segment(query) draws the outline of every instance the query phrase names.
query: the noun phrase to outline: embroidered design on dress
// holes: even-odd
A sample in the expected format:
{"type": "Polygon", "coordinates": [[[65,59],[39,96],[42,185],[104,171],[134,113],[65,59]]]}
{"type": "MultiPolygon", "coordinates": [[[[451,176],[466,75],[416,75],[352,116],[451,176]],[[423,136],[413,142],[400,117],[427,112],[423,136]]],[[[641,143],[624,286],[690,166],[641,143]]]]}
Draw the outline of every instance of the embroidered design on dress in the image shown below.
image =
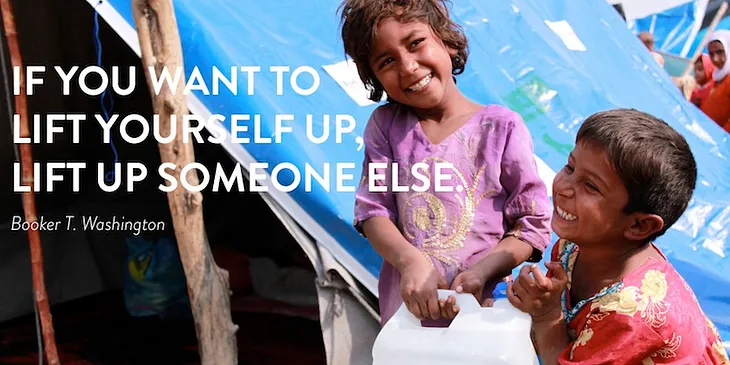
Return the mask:
{"type": "Polygon", "coordinates": [[[570,309],[568,309],[567,301],[569,292],[572,286],[572,273],[575,262],[577,258],[578,251],[575,243],[568,241],[562,240],[559,242],[560,260],[566,272],[568,280],[566,288],[563,292],[561,298],[561,305],[566,323],[570,323],[586,304],[604,296],[610,294],[614,294],[621,289],[622,283],[620,282],[608,287],[603,288],[600,292],[587,299],[582,300],[577,303],[570,309]]]}
{"type": "MultiPolygon", "coordinates": [[[[583,329],[571,347],[570,358],[573,359],[574,352],[579,346],[583,346],[593,337],[592,323],[603,320],[612,312],[622,315],[633,317],[638,313],[648,325],[657,329],[666,323],[666,314],[669,310],[669,303],[665,301],[668,289],[665,273],[655,270],[647,270],[641,283],[641,288],[634,286],[623,286],[623,281],[604,288],[597,294],[576,304],[570,311],[567,307],[567,297],[572,281],[572,271],[578,252],[577,247],[574,243],[567,241],[559,241],[560,259],[568,275],[568,288],[563,292],[562,304],[566,322],[570,323],[585,304],[591,303],[588,319],[583,329]]],[[[650,357],[642,361],[642,365],[649,365],[654,363],[652,357],[672,358],[676,356],[676,350],[680,347],[682,338],[674,334],[671,340],[666,340],[664,346],[650,357]]]]}
{"type": "Polygon", "coordinates": [[[653,358],[661,357],[663,359],[670,359],[676,357],[676,352],[679,348],[681,346],[682,338],[681,336],[677,336],[674,332],[671,339],[664,341],[665,345],[664,346],[642,361],[642,365],[655,365],[653,358]]]}
{"type": "MultiPolygon", "coordinates": [[[[459,205],[458,212],[451,217],[447,217],[447,209],[443,202],[434,194],[427,192],[419,192],[409,193],[402,207],[401,217],[411,220],[413,224],[423,235],[421,251],[425,257],[435,259],[450,267],[459,271],[463,270],[458,259],[452,256],[451,253],[463,247],[466,237],[472,226],[476,213],[476,208],[487,193],[477,194],[477,189],[486,169],[486,165],[475,171],[473,184],[468,184],[466,178],[452,162],[452,170],[461,183],[462,189],[455,188],[454,196],[459,205]],[[419,206],[419,200],[425,201],[426,206],[419,206]]],[[[443,163],[448,161],[438,157],[431,156],[424,159],[420,163],[443,163]]],[[[409,231],[408,225],[404,224],[403,234],[410,240],[414,241],[418,233],[409,231]]],[[[427,179],[432,179],[428,170],[425,174],[427,179]]]]}
{"type": "Polygon", "coordinates": [[[653,328],[658,328],[666,323],[666,314],[669,310],[669,303],[664,300],[667,293],[668,284],[664,273],[656,270],[649,270],[645,273],[640,289],[635,286],[627,286],[617,292],[608,294],[591,303],[591,310],[597,309],[602,312],[615,312],[622,315],[632,317],[638,312],[645,322],[653,328]]]}
{"type": "Polygon", "coordinates": [[[533,215],[533,217],[536,213],[536,204],[535,200],[532,200],[531,203],[531,215],[533,215]]]}
{"type": "Polygon", "coordinates": [[[715,326],[707,316],[705,318],[707,325],[711,330],[716,339],[712,346],[713,350],[720,361],[720,365],[730,365],[730,359],[726,350],[723,345],[722,339],[721,338],[719,332],[715,326]]]}
{"type": "Polygon", "coordinates": [[[574,357],[574,353],[575,349],[579,346],[585,346],[587,342],[591,340],[593,336],[594,332],[591,328],[585,327],[580,333],[577,339],[574,341],[569,355],[572,361],[574,357]]]}
{"type": "Polygon", "coordinates": [[[676,357],[676,352],[679,348],[681,346],[682,338],[681,336],[677,336],[674,332],[670,340],[665,340],[665,346],[652,355],[653,358],[658,356],[664,359],[668,359],[676,357]]]}
{"type": "MultiPolygon", "coordinates": [[[[477,169],[478,154],[483,138],[483,133],[465,133],[461,130],[457,130],[454,134],[455,138],[462,147],[464,155],[468,162],[468,175],[473,181],[470,185],[467,179],[455,164],[435,156],[429,156],[419,162],[428,164],[445,162],[450,163],[452,172],[458,179],[461,188],[455,187],[453,194],[458,206],[452,217],[447,215],[449,210],[437,196],[429,192],[409,192],[401,209],[402,217],[411,222],[418,232],[410,232],[408,224],[402,224],[404,236],[413,243],[419,235],[422,240],[421,253],[430,260],[434,259],[444,264],[447,272],[452,270],[463,271],[463,265],[453,253],[463,247],[467,235],[470,231],[474,221],[479,203],[487,196],[496,194],[498,190],[488,189],[480,194],[476,193],[481,181],[484,177],[487,166],[485,162],[477,169]]],[[[482,131],[490,132],[494,131],[494,123],[485,117],[481,122],[482,131]]],[[[403,163],[404,173],[407,177],[411,167],[403,163]]],[[[427,179],[431,180],[431,170],[423,172],[427,179]]]]}

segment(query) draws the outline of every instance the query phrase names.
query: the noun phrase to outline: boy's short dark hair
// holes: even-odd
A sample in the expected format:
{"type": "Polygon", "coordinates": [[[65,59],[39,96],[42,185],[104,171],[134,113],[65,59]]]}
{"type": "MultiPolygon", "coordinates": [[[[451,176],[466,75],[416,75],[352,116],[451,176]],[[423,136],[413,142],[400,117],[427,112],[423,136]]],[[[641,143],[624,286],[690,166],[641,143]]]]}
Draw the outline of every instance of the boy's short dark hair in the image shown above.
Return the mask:
{"type": "Polygon", "coordinates": [[[697,177],[696,163],[686,139],[664,121],[649,114],[633,109],[615,109],[596,113],[587,118],[577,133],[576,142],[588,146],[602,149],[615,170],[624,183],[628,193],[628,204],[624,209],[625,213],[643,212],[660,216],[664,221],[664,228],[646,240],[651,241],[664,234],[680,217],[686,209],[695,189],[697,177]]]}
{"type": "Polygon", "coordinates": [[[456,55],[452,57],[452,75],[458,75],[463,73],[468,55],[468,42],[461,26],[450,19],[447,6],[447,0],[344,0],[340,6],[342,29],[341,34],[345,51],[356,63],[361,80],[370,91],[369,99],[378,102],[382,99],[384,89],[375,77],[370,65],[369,59],[379,22],[387,18],[393,18],[401,22],[421,21],[429,25],[435,35],[443,41],[445,45],[457,51],[456,55]]]}

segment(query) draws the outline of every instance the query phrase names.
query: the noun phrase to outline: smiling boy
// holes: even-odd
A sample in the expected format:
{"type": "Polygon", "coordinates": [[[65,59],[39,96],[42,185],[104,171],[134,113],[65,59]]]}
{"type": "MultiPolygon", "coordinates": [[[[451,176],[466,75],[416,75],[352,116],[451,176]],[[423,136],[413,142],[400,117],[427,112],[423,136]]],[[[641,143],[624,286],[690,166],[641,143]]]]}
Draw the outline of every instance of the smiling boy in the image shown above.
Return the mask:
{"type": "Polygon", "coordinates": [[[585,121],[577,135],[575,148],[570,155],[567,164],[554,178],[553,191],[555,211],[551,226],[560,239],[554,247],[547,277],[535,265],[525,266],[506,292],[510,302],[521,310],[532,315],[536,346],[543,364],[730,364],[717,331],[702,311],[691,289],[653,242],[675,223],[686,209],[696,184],[697,170],[691,150],[683,137],[663,121],[637,110],[619,109],[594,114],[585,121]]]}

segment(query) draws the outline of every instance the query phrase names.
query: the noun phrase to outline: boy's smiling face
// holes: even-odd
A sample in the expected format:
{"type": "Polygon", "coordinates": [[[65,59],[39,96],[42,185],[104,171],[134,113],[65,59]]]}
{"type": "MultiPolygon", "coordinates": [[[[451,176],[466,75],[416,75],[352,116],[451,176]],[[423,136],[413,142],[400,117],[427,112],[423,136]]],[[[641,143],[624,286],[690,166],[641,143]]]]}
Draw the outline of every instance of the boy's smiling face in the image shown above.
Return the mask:
{"type": "Polygon", "coordinates": [[[457,53],[453,50],[449,49],[434,33],[428,25],[422,22],[401,23],[393,18],[387,18],[380,22],[377,31],[378,35],[373,44],[370,63],[373,72],[389,97],[401,103],[419,109],[427,109],[436,107],[443,102],[444,97],[451,88],[455,87],[452,77],[452,65],[451,56],[457,53]]]}
{"type": "Polygon", "coordinates": [[[618,242],[636,238],[632,236],[637,220],[642,218],[641,213],[627,214],[623,211],[628,202],[628,193],[624,184],[609,162],[603,148],[579,142],[569,156],[568,164],[557,173],[553,185],[553,198],[555,209],[552,220],[552,228],[559,237],[572,241],[581,246],[594,246],[609,242],[618,242]]]}

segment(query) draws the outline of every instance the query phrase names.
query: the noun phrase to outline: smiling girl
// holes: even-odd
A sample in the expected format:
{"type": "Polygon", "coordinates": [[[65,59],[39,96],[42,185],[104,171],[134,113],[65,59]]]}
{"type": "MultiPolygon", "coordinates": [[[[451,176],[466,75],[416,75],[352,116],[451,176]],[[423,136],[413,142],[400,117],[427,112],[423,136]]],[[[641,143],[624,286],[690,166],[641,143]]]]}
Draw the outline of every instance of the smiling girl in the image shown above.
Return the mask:
{"type": "Polygon", "coordinates": [[[468,292],[485,302],[492,296],[494,285],[524,261],[539,261],[549,241],[550,204],[545,185],[538,175],[530,133],[517,113],[498,105],[481,105],[465,97],[456,86],[455,76],[464,72],[468,55],[467,40],[461,28],[451,20],[445,2],[436,0],[346,0],[342,5],[342,37],[346,53],[354,59],[361,79],[368,88],[373,101],[380,101],[386,92],[389,101],[374,111],[365,129],[365,151],[362,182],[356,194],[355,209],[355,226],[371,243],[384,260],[379,279],[380,314],[384,325],[404,301],[410,311],[422,320],[452,318],[458,310],[453,298],[438,301],[437,288],[468,292]],[[435,191],[432,184],[428,191],[393,192],[388,182],[392,181],[391,169],[368,169],[371,163],[398,163],[397,179],[410,186],[415,179],[410,168],[415,164],[449,163],[451,179],[442,184],[454,187],[452,192],[435,191]],[[385,192],[369,190],[368,173],[384,174],[381,185],[386,186],[385,192]]]}

